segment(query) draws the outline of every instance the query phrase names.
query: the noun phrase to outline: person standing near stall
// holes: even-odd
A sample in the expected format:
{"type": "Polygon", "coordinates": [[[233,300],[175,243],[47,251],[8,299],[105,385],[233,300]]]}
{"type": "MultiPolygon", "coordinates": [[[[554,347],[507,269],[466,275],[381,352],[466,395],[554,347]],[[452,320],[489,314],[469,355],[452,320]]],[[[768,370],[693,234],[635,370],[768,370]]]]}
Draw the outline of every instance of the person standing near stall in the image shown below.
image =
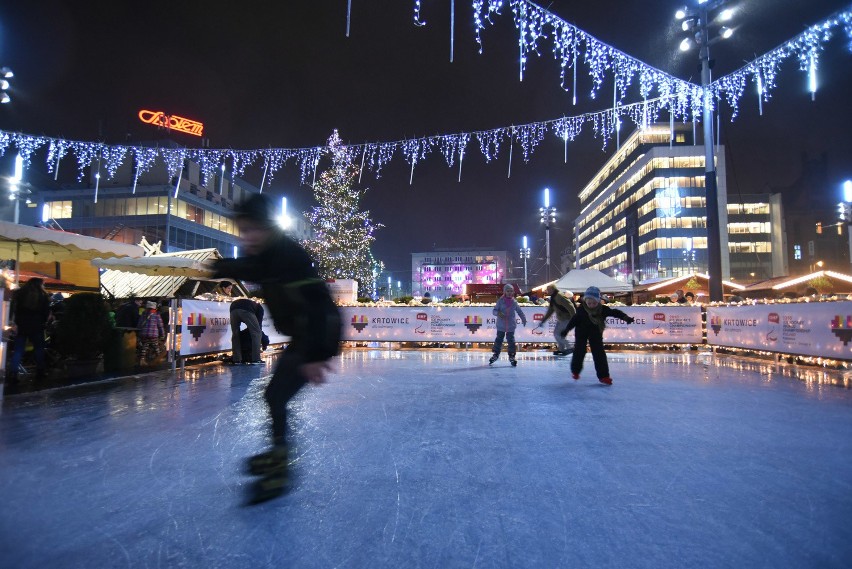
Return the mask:
{"type": "Polygon", "coordinates": [[[44,281],[40,278],[32,278],[13,293],[10,307],[11,323],[16,333],[14,342],[13,355],[6,374],[6,382],[10,384],[17,384],[19,371],[28,339],[33,346],[36,363],[36,379],[42,379],[45,374],[45,331],[50,315],[50,298],[44,287],[44,281]]]}
{"type": "Polygon", "coordinates": [[[230,324],[232,332],[232,364],[237,365],[244,363],[251,365],[259,365],[264,364],[260,356],[262,336],[261,324],[263,319],[264,311],[260,304],[249,298],[239,298],[230,303],[230,324]],[[250,351],[250,358],[244,362],[242,357],[243,351],[240,335],[241,324],[245,324],[249,333],[251,346],[250,351]]]}
{"type": "Polygon", "coordinates": [[[158,356],[161,352],[161,345],[165,337],[165,328],[162,319],[157,310],[157,303],[149,300],[145,305],[146,310],[139,318],[138,325],[137,354],[137,361],[139,365],[152,360],[158,356]]]}

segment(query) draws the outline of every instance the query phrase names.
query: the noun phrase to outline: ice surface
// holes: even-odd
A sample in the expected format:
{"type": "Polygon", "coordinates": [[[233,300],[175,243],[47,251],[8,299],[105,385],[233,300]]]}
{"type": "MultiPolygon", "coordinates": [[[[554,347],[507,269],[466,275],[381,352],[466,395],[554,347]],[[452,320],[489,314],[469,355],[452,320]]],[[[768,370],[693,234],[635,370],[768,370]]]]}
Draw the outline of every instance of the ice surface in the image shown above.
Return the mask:
{"type": "Polygon", "coordinates": [[[852,391],[823,383],[817,371],[804,381],[777,373],[770,367],[727,359],[708,367],[685,355],[609,354],[614,387],[597,383],[589,356],[580,382],[571,381],[567,360],[522,353],[516,369],[504,358],[489,369],[486,351],[346,351],[328,385],[304,389],[293,402],[291,420],[297,452],[295,487],[289,496],[255,507],[243,507],[250,478],[241,473],[243,458],[265,447],[267,432],[262,390],[272,368],[204,366],[176,379],[129,380],[5,399],[0,417],[0,567],[7,568],[316,568],[539,568],[572,567],[847,568],[852,561],[852,391]]]}

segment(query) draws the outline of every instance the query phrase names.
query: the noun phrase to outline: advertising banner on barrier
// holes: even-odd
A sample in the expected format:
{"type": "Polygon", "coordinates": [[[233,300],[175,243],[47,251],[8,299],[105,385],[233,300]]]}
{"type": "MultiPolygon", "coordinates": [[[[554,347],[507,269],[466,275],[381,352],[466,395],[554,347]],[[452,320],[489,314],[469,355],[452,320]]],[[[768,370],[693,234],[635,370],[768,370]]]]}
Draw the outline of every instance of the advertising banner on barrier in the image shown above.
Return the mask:
{"type": "Polygon", "coordinates": [[[626,307],[620,306],[619,309],[636,320],[632,325],[615,318],[607,319],[604,339],[604,343],[662,343],[666,344],[679,343],[702,343],[702,315],[700,306],[650,306],[626,307]]]}
{"type": "Polygon", "coordinates": [[[848,360],[852,359],[852,301],[748,305],[732,307],[707,307],[707,340],[710,345],[744,348],[848,360]]]}
{"type": "MultiPolygon", "coordinates": [[[[426,306],[420,307],[342,307],[344,323],[343,337],[345,341],[492,342],[496,335],[496,320],[490,307],[455,307],[426,306]]],[[[604,338],[607,343],[700,343],[702,339],[701,308],[691,307],[618,307],[637,320],[632,326],[613,318],[608,320],[604,338]]],[[[522,306],[528,325],[524,328],[516,314],[517,328],[514,336],[517,342],[548,342],[553,340],[555,317],[550,318],[543,329],[537,327],[546,312],[546,306],[522,306]]]]}
{"type": "MultiPolygon", "coordinates": [[[[231,350],[230,306],[230,302],[219,302],[188,300],[182,300],[182,306],[180,354],[185,355],[199,354],[231,350]]],[[[269,338],[271,344],[283,343],[290,339],[275,330],[270,317],[268,307],[264,306],[264,313],[262,330],[269,338]]]]}

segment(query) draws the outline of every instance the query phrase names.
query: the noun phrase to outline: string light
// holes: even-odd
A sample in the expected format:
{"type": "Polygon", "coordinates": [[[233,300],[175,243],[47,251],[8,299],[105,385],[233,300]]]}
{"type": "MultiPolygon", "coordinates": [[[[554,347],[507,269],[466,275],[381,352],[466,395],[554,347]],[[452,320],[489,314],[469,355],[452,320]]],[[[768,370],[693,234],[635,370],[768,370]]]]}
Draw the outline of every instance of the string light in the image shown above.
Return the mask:
{"type": "MultiPolygon", "coordinates": [[[[519,31],[520,79],[529,53],[539,54],[539,44],[548,37],[553,41],[553,54],[560,62],[560,81],[565,90],[565,70],[572,67],[574,77],[572,102],[576,104],[577,68],[581,60],[588,68],[593,85],[590,95],[593,99],[609,74],[615,85],[615,105],[610,109],[524,125],[398,141],[369,143],[346,147],[346,152],[362,152],[359,181],[367,164],[378,178],[382,169],[399,151],[411,165],[411,183],[415,166],[434,148],[440,149],[450,167],[463,158],[470,138],[475,136],[486,162],[497,159],[502,141],[509,141],[508,177],[510,177],[514,142],[520,143],[525,163],[548,132],[552,132],[563,141],[567,162],[567,142],[573,141],[585,124],[591,124],[596,137],[601,137],[605,149],[609,138],[620,131],[622,118],[627,117],[638,126],[650,124],[663,112],[668,112],[670,120],[694,121],[700,118],[705,98],[701,87],[676,78],[625,54],[527,0],[473,0],[474,24],[477,40],[482,51],[481,32],[506,4],[510,5],[519,31]],[[637,75],[642,103],[620,104],[637,75]]],[[[300,171],[300,180],[303,185],[328,147],[239,150],[221,149],[147,148],[68,140],[0,131],[0,157],[10,145],[18,149],[28,168],[33,153],[48,144],[48,170],[57,177],[60,160],[71,152],[77,159],[79,179],[98,156],[102,159],[108,176],[112,178],[129,153],[135,162],[134,191],[139,177],[161,159],[169,172],[181,171],[187,158],[199,163],[204,177],[209,177],[224,160],[230,157],[235,176],[241,176],[247,167],[262,159],[264,171],[263,183],[272,183],[275,174],[292,158],[300,171]]],[[[797,58],[801,69],[808,73],[809,91],[815,96],[819,53],[839,26],[852,42],[852,10],[850,6],[734,72],[715,81],[708,87],[711,101],[725,100],[732,108],[732,120],[737,116],[738,106],[748,80],[756,81],[761,102],[770,99],[781,63],[792,57],[797,58]]],[[[415,0],[415,24],[426,25],[420,16],[421,1],[415,0]]]]}

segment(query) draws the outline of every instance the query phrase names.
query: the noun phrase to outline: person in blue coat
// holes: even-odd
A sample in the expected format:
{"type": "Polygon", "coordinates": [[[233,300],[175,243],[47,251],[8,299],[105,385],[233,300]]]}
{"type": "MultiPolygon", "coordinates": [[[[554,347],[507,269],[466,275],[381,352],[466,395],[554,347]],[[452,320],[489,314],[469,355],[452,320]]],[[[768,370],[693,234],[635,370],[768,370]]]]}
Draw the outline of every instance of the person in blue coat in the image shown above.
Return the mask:
{"type": "Polygon", "coordinates": [[[526,326],[526,318],[518,303],[514,297],[514,288],[508,284],[504,286],[504,294],[497,301],[492,313],[496,318],[497,335],[492,349],[493,354],[489,361],[489,365],[494,363],[499,358],[504,338],[508,341],[508,354],[511,365],[516,367],[517,363],[515,358],[516,348],[514,333],[517,325],[515,313],[518,314],[524,326],[526,326]]]}
{"type": "Polygon", "coordinates": [[[607,359],[603,343],[603,332],[606,326],[606,319],[612,317],[618,318],[630,324],[635,320],[620,310],[611,308],[601,303],[600,291],[597,287],[591,286],[586,290],[582,301],[575,314],[570,320],[562,334],[564,338],[571,330],[575,328],[575,343],[571,363],[572,379],[579,380],[585,356],[587,343],[590,346],[598,379],[603,384],[612,385],[607,359]]]}

